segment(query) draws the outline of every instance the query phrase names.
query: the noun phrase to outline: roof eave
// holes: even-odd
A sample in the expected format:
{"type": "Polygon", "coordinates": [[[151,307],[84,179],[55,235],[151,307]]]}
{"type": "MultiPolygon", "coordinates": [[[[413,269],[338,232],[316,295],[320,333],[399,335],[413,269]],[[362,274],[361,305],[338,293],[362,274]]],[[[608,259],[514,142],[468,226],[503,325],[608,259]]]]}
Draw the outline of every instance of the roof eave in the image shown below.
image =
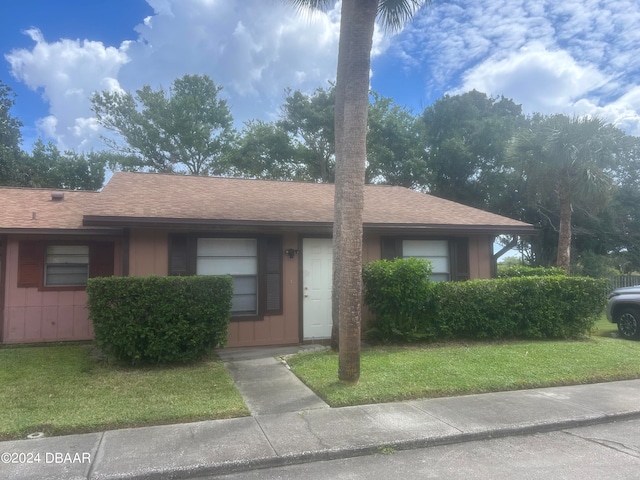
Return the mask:
{"type": "Polygon", "coordinates": [[[157,228],[191,228],[214,227],[263,227],[267,228],[288,227],[311,227],[315,228],[320,227],[332,228],[332,222],[289,221],[244,220],[222,219],[180,218],[140,217],[125,217],[111,216],[85,215],[83,221],[83,226],[109,226],[132,227],[157,228]]]}
{"type": "Polygon", "coordinates": [[[390,230],[406,232],[414,232],[447,233],[470,234],[506,234],[535,235],[538,231],[531,225],[510,225],[488,224],[484,225],[480,224],[476,225],[452,224],[387,224],[365,223],[364,228],[373,231],[386,231],[390,230]]]}
{"type": "Polygon", "coordinates": [[[44,234],[49,235],[87,235],[118,236],[123,234],[123,229],[111,227],[107,228],[85,228],[81,227],[75,228],[8,228],[0,228],[0,234],[14,234],[18,235],[31,234],[36,234],[40,235],[44,234]]]}
{"type": "MultiPolygon", "coordinates": [[[[90,215],[84,215],[83,226],[106,226],[156,228],[180,228],[235,227],[242,228],[251,227],[256,228],[319,229],[331,229],[334,222],[292,221],[240,220],[220,219],[174,218],[130,217],[90,215]]],[[[530,225],[464,225],[438,224],[374,223],[368,222],[363,224],[364,230],[385,232],[392,231],[414,231],[438,233],[446,232],[450,233],[497,234],[536,234],[535,228],[530,225]]]]}

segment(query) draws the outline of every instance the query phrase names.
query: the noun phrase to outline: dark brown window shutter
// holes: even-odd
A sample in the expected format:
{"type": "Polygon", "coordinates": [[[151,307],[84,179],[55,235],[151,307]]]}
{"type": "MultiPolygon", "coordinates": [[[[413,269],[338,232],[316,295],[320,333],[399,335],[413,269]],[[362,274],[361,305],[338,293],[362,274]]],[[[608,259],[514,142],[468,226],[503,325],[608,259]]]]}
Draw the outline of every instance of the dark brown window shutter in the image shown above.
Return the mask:
{"type": "Polygon", "coordinates": [[[189,239],[187,234],[173,234],[169,236],[169,276],[185,276],[190,274],[189,263],[189,239]]]}
{"type": "Polygon", "coordinates": [[[264,262],[265,268],[265,297],[266,301],[265,308],[265,314],[270,315],[282,314],[282,243],[280,237],[266,237],[264,241],[265,246],[264,250],[265,254],[265,258],[264,262]]]}
{"type": "Polygon", "coordinates": [[[381,237],[381,259],[386,260],[392,260],[396,258],[402,258],[402,243],[400,239],[393,237],[381,237]]]}
{"type": "Polygon", "coordinates": [[[19,246],[18,265],[18,279],[17,286],[20,288],[41,287],[43,281],[44,267],[44,244],[41,242],[27,241],[29,242],[20,242],[19,246]]]}
{"type": "Polygon", "coordinates": [[[114,242],[96,242],[89,244],[89,278],[114,276],[114,242]]]}
{"type": "Polygon", "coordinates": [[[451,248],[452,278],[453,281],[464,281],[470,278],[468,238],[458,238],[450,242],[451,248]]]}

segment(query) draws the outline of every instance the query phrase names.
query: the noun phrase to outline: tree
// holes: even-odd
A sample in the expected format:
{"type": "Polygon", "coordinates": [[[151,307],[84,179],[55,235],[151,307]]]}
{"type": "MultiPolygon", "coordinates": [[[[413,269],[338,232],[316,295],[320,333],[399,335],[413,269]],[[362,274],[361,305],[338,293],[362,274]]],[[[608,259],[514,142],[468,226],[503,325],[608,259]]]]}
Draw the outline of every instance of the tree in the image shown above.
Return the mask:
{"type": "Polygon", "coordinates": [[[274,122],[252,121],[246,123],[245,127],[227,154],[227,162],[230,174],[269,179],[309,181],[324,183],[333,182],[335,150],[334,139],[334,88],[326,89],[318,88],[311,94],[305,94],[298,90],[294,91],[287,90],[287,96],[281,110],[280,118],[274,122]]]}
{"type": "MultiPolygon", "coordinates": [[[[248,121],[227,157],[230,174],[270,179],[310,181],[324,183],[333,183],[335,178],[335,138],[334,119],[335,89],[333,85],[329,88],[317,88],[310,94],[289,90],[279,118],[276,122],[248,121]]],[[[371,92],[368,120],[366,181],[415,187],[422,176],[424,147],[422,121],[414,116],[405,108],[397,105],[390,99],[371,92]]]]}
{"type": "Polygon", "coordinates": [[[98,190],[103,186],[105,175],[105,165],[108,159],[108,152],[91,152],[87,154],[78,154],[74,152],[61,153],[57,147],[51,142],[45,143],[40,139],[35,142],[31,155],[23,152],[16,166],[14,185],[19,186],[37,188],[48,188],[78,190],[98,190]]]}
{"type": "Polygon", "coordinates": [[[217,98],[223,87],[217,87],[208,76],[186,75],[174,81],[171,89],[166,93],[162,88],[154,91],[147,84],[134,95],[120,91],[104,91],[91,96],[92,109],[101,125],[121,137],[126,145],[113,138],[103,137],[107,145],[115,151],[128,157],[131,163],[123,165],[128,169],[148,169],[159,172],[186,171],[190,174],[201,175],[225,173],[223,161],[224,153],[234,134],[232,127],[232,117],[225,100],[217,98]]]}
{"type": "Polygon", "coordinates": [[[621,143],[624,136],[621,131],[595,117],[570,118],[564,115],[556,115],[545,117],[538,115],[532,119],[531,127],[523,130],[517,135],[512,146],[511,157],[520,170],[536,203],[540,204],[550,196],[555,196],[558,219],[558,243],[556,264],[568,272],[570,268],[572,232],[572,218],[574,206],[581,205],[597,208],[610,198],[613,181],[611,170],[619,156],[621,143]]]}
{"type": "Polygon", "coordinates": [[[307,172],[307,176],[312,180],[323,183],[330,183],[334,181],[335,175],[335,130],[334,126],[335,90],[333,86],[327,89],[318,88],[310,95],[306,95],[299,91],[289,92],[282,108],[282,117],[276,124],[292,135],[292,139],[298,150],[297,156],[307,172]]]}
{"type": "Polygon", "coordinates": [[[611,203],[606,208],[599,217],[603,217],[605,228],[601,228],[602,235],[606,240],[606,252],[615,258],[615,267],[623,273],[640,272],[640,211],[638,207],[640,203],[640,137],[626,136],[623,142],[623,155],[614,173],[616,185],[611,203]]]}
{"type": "MultiPolygon", "coordinates": [[[[364,186],[366,162],[366,147],[370,59],[375,21],[378,15],[384,27],[400,28],[426,0],[342,0],[341,21],[336,86],[335,114],[336,176],[335,184],[333,240],[334,247],[333,264],[333,288],[334,332],[337,324],[339,351],[339,381],[350,384],[357,383],[360,375],[360,341],[362,293],[362,218],[364,203],[364,186]]],[[[322,8],[333,7],[334,0],[288,0],[301,7],[322,8]]]]}
{"type": "Polygon", "coordinates": [[[0,185],[12,185],[14,182],[15,165],[20,155],[21,135],[20,129],[23,123],[15,117],[11,116],[10,111],[15,103],[15,96],[10,87],[6,85],[0,79],[0,185]]]}
{"type": "Polygon", "coordinates": [[[23,187],[30,187],[95,190],[101,188],[104,182],[106,157],[104,152],[84,154],[78,154],[71,152],[61,153],[55,145],[50,142],[46,144],[39,139],[34,145],[32,153],[26,153],[20,149],[22,124],[18,119],[11,116],[9,111],[15,102],[13,93],[10,88],[0,81],[0,185],[23,187]]]}
{"type": "Polygon", "coordinates": [[[309,180],[306,170],[301,166],[298,156],[298,150],[293,143],[289,133],[285,129],[273,122],[265,122],[257,120],[248,122],[235,143],[227,154],[228,172],[233,175],[264,179],[289,181],[294,180],[309,180]]]}
{"type": "Polygon", "coordinates": [[[426,131],[426,174],[423,181],[430,193],[453,201],[507,215],[515,215],[515,205],[521,204],[513,196],[518,190],[519,179],[507,165],[505,160],[507,148],[514,134],[527,123],[521,112],[521,106],[504,97],[493,98],[474,90],[463,94],[451,96],[446,95],[425,110],[422,116],[426,131]]]}
{"type": "Polygon", "coordinates": [[[367,180],[386,184],[403,186],[409,188],[424,188],[425,168],[425,131],[423,121],[415,116],[406,108],[395,104],[392,99],[381,96],[375,92],[370,92],[372,100],[369,107],[368,120],[367,151],[367,180]]]}

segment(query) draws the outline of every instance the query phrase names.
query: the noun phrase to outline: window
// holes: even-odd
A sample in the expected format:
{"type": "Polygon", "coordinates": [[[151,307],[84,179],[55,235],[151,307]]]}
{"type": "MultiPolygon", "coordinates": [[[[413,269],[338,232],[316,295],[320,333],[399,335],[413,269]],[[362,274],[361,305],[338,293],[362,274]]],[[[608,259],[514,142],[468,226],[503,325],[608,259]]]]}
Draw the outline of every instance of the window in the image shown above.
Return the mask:
{"type": "Polygon", "coordinates": [[[256,315],[258,311],[258,248],[256,239],[218,238],[197,238],[197,252],[196,275],[223,275],[228,274],[233,277],[233,285],[232,314],[237,315],[256,315]]]}
{"type": "Polygon", "coordinates": [[[266,315],[282,315],[282,240],[280,236],[259,235],[252,237],[211,237],[195,234],[176,234],[169,234],[169,275],[222,275],[227,274],[233,276],[234,292],[232,303],[233,320],[261,318],[266,315]]]}
{"type": "Polygon", "coordinates": [[[402,245],[402,254],[403,258],[408,258],[412,257],[425,259],[430,261],[432,265],[431,281],[448,281],[450,278],[449,245],[447,240],[403,240],[402,245]]]}
{"type": "Polygon", "coordinates": [[[89,245],[51,245],[46,247],[44,286],[82,286],[87,284],[89,273],[89,245]]]}
{"type": "Polygon", "coordinates": [[[114,243],[87,241],[82,243],[70,242],[23,241],[19,243],[18,262],[18,288],[37,288],[41,290],[81,290],[85,288],[88,278],[114,275],[114,243]]]}
{"type": "Polygon", "coordinates": [[[436,281],[444,281],[448,280],[459,281],[469,280],[470,276],[469,251],[469,239],[464,237],[456,237],[448,239],[422,239],[416,238],[410,239],[399,237],[390,237],[382,236],[381,241],[381,258],[387,259],[415,257],[429,260],[432,264],[432,273],[431,280],[436,281]]]}

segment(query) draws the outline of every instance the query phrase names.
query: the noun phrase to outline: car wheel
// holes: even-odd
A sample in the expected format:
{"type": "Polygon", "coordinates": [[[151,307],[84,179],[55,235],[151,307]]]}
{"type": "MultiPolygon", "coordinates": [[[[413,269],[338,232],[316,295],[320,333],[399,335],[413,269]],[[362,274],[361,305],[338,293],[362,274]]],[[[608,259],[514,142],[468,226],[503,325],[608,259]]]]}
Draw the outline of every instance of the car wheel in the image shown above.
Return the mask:
{"type": "Polygon", "coordinates": [[[633,308],[624,308],[619,313],[617,322],[618,330],[621,336],[628,339],[636,339],[640,338],[640,310],[633,308]]]}

